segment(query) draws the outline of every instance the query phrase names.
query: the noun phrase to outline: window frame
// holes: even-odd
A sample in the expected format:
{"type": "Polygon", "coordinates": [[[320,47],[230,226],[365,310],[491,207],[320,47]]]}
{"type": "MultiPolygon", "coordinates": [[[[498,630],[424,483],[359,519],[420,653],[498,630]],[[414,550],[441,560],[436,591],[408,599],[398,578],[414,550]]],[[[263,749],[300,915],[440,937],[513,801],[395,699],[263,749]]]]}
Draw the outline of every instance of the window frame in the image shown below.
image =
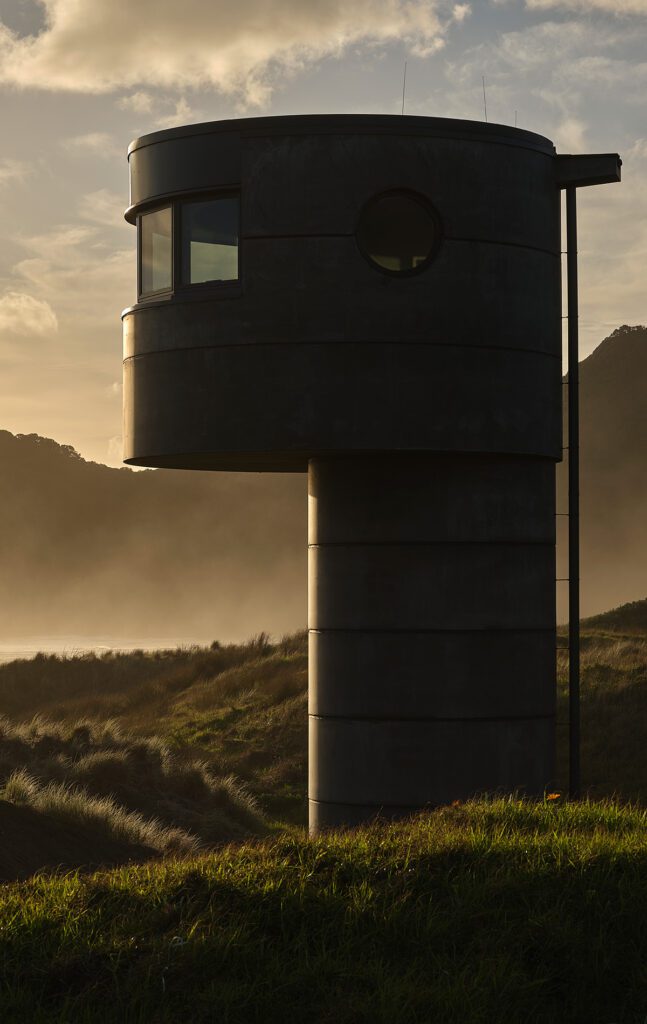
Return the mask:
{"type": "Polygon", "coordinates": [[[174,298],[191,299],[221,296],[232,297],[241,294],[243,273],[242,214],[241,189],[235,185],[225,188],[202,190],[181,194],[176,194],[152,202],[138,212],[136,218],[137,242],[137,304],[146,304],[158,302],[166,302],[174,298]],[[238,278],[230,280],[220,280],[192,283],[183,282],[182,210],[186,204],[204,201],[233,198],[238,200],[238,244],[237,248],[238,262],[238,278]],[[172,260],[170,288],[142,294],[142,216],[169,207],[171,210],[171,244],[172,260]]]}
{"type": "Polygon", "coordinates": [[[388,189],[384,191],[373,194],[363,203],[356,221],[354,232],[355,242],[360,253],[369,266],[374,270],[394,279],[404,279],[418,275],[427,270],[436,257],[443,240],[443,227],[441,219],[435,207],[426,195],[410,188],[401,187],[388,189]],[[432,246],[426,257],[418,266],[405,270],[394,270],[383,266],[376,262],[361,244],[359,236],[362,220],[372,205],[384,199],[400,197],[406,198],[416,203],[424,209],[430,217],[434,225],[435,232],[432,246]]]}
{"type": "Polygon", "coordinates": [[[136,219],[137,241],[137,292],[138,302],[144,302],[161,298],[168,298],[173,294],[174,288],[175,262],[175,227],[174,204],[172,200],[167,200],[166,202],[158,203],[140,211],[136,219]],[[171,283],[170,287],[144,293],[142,289],[143,279],[143,266],[142,262],[143,250],[143,228],[142,221],[144,216],[160,211],[167,208],[171,211],[171,283]]]}
{"type": "MultiPolygon", "coordinates": [[[[183,197],[177,201],[177,216],[175,220],[177,243],[174,247],[174,268],[177,267],[177,280],[175,284],[177,291],[183,293],[188,290],[192,292],[208,290],[220,291],[240,288],[242,278],[241,265],[241,193],[239,188],[196,193],[183,197]],[[233,279],[198,282],[190,282],[183,280],[185,253],[183,243],[182,229],[183,225],[182,218],[184,207],[194,203],[214,201],[220,199],[238,199],[237,224],[237,277],[233,279]]],[[[186,269],[187,277],[190,270],[190,264],[186,269]]]]}

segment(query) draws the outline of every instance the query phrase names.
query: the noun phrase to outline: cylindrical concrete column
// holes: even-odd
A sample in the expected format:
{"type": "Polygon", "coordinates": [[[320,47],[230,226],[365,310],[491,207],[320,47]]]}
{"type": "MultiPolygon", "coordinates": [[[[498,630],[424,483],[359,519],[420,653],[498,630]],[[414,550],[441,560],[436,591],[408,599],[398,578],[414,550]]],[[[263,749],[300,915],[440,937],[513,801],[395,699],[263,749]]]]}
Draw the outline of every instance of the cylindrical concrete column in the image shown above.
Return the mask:
{"type": "Polygon", "coordinates": [[[311,459],[309,464],[310,828],[355,824],[377,814],[394,817],[482,792],[518,790],[530,795],[541,795],[553,774],[555,694],[555,536],[554,463],[548,459],[510,456],[424,455],[311,459]]]}

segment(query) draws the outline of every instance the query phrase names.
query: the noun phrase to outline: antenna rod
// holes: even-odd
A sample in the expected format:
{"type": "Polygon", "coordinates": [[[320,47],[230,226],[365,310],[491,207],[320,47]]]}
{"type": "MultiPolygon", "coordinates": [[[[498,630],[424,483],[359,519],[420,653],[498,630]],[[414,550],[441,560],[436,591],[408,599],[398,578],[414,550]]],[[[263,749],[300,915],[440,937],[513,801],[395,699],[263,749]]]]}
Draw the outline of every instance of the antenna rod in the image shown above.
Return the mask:
{"type": "Polygon", "coordinates": [[[485,119],[486,123],[488,122],[487,107],[486,97],[485,78],[486,77],[482,76],[483,95],[484,107],[485,119]]]}
{"type": "Polygon", "coordinates": [[[580,741],[580,556],[579,511],[579,362],[577,230],[576,186],[567,186],[566,191],[568,330],[568,500],[569,594],[569,794],[571,799],[579,799],[581,786],[580,741]]]}
{"type": "Polygon", "coordinates": [[[405,61],[404,66],[403,86],[402,97],[402,108],[401,112],[404,116],[405,108],[406,81],[407,73],[407,61],[405,61]]]}

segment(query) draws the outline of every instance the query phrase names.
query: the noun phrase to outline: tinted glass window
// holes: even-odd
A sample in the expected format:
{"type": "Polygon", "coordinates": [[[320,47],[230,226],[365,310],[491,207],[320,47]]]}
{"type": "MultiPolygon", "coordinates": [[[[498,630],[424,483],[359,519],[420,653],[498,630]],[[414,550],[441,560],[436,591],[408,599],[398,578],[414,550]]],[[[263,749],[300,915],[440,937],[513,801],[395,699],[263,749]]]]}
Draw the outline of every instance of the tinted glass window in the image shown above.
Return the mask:
{"type": "Polygon", "coordinates": [[[439,231],[436,218],[425,200],[410,193],[393,193],[379,196],[367,204],[362,214],[357,232],[357,241],[364,254],[379,267],[394,273],[411,272],[422,267],[432,255],[437,244],[439,231]]]}
{"type": "Polygon", "coordinates": [[[142,215],[140,220],[141,242],[141,294],[144,295],[170,289],[172,285],[172,212],[169,206],[142,215]]]}
{"type": "Polygon", "coordinates": [[[182,252],[183,256],[182,279],[186,285],[214,281],[230,281],[238,279],[238,256],[239,202],[237,196],[182,204],[182,252]]]}

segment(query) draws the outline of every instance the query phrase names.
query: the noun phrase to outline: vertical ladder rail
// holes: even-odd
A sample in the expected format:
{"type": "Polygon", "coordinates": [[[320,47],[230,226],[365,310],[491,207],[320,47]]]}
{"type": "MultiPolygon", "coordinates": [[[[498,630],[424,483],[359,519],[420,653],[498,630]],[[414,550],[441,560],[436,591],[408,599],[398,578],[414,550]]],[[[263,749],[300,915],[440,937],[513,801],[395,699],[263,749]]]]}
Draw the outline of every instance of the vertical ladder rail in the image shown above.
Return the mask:
{"type": "Polygon", "coordinates": [[[556,182],[566,193],[566,212],[568,291],[568,459],[569,617],[569,794],[572,799],[579,799],[581,792],[580,745],[580,527],[579,464],[579,358],[577,229],[576,192],[578,187],[620,182],[622,161],[616,152],[580,155],[565,154],[556,156],[556,182]]]}
{"type": "Polygon", "coordinates": [[[580,530],[579,491],[579,351],[577,233],[576,186],[570,185],[566,189],[568,333],[568,482],[569,620],[569,795],[571,799],[579,799],[581,790],[580,723],[580,530]]]}

